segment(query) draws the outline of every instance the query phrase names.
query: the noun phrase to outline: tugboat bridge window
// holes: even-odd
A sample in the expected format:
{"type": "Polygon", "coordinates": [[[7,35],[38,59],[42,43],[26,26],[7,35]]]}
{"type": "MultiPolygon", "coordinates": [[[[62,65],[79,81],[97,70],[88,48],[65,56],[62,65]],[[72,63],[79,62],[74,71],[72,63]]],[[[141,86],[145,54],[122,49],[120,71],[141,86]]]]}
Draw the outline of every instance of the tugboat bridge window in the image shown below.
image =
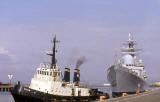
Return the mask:
{"type": "Polygon", "coordinates": [[[54,72],[54,76],[57,76],[57,72],[54,72]]]}

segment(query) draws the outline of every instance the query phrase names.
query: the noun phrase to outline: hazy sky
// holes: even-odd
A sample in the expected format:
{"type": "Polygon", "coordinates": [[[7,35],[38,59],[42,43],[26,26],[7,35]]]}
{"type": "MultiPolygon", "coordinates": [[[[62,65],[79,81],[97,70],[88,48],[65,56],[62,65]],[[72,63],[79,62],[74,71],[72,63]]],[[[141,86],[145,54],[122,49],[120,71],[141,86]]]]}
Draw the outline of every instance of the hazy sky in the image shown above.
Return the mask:
{"type": "Polygon", "coordinates": [[[62,71],[66,67],[71,67],[72,73],[77,59],[82,56],[85,56],[87,59],[86,63],[81,66],[81,79],[84,80],[107,82],[107,77],[106,72],[107,68],[111,66],[114,62],[114,49],[120,49],[122,42],[128,39],[128,33],[132,33],[132,34],[139,44],[138,48],[143,48],[143,52],[141,55],[149,78],[147,79],[150,81],[155,81],[160,80],[160,69],[159,67],[160,55],[160,1],[159,0],[0,0],[0,69],[0,81],[8,82],[7,74],[12,73],[14,76],[14,82],[19,80],[25,83],[29,83],[34,73],[41,62],[50,61],[50,57],[46,56],[45,51],[51,50],[52,46],[51,41],[54,35],[57,34],[57,39],[61,41],[57,46],[58,54],[57,52],[58,65],[62,67],[62,71]]]}

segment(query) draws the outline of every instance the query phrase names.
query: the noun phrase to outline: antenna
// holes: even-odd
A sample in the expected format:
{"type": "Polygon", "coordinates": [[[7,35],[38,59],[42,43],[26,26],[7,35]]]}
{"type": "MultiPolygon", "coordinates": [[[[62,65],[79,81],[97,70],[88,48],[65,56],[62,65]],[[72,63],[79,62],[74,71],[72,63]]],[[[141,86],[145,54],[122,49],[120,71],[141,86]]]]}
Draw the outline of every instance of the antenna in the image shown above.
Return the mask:
{"type": "Polygon", "coordinates": [[[115,48],[114,53],[114,64],[117,65],[117,59],[118,53],[117,48],[115,48]]]}
{"type": "Polygon", "coordinates": [[[129,42],[131,39],[131,33],[129,33],[129,42]]]}

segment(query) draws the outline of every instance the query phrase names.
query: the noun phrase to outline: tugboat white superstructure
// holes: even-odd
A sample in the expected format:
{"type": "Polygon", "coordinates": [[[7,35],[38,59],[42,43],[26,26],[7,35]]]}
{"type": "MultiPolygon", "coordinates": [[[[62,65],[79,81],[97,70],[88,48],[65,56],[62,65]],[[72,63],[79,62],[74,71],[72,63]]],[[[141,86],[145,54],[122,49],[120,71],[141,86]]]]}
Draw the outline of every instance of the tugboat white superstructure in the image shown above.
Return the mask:
{"type": "Polygon", "coordinates": [[[111,84],[112,92],[112,96],[114,97],[121,96],[124,92],[129,94],[136,93],[136,91],[144,92],[143,91],[145,90],[146,86],[146,78],[147,78],[145,69],[143,63],[142,65],[142,60],[138,59],[137,56],[137,52],[141,50],[140,49],[136,49],[135,46],[137,43],[136,41],[132,39],[130,33],[129,35],[129,39],[124,45],[122,49],[121,48],[122,58],[117,62],[115,59],[115,64],[108,69],[107,72],[107,76],[108,80],[111,84]]]}
{"type": "Polygon", "coordinates": [[[56,39],[56,37],[54,37],[53,42],[54,44],[53,49],[53,53],[51,54],[48,53],[48,55],[52,56],[52,63],[41,63],[34,76],[31,81],[31,83],[28,88],[24,86],[19,83],[13,88],[11,92],[15,100],[15,102],[52,102],[57,100],[60,101],[86,101],[95,100],[99,98],[99,96],[103,94],[103,93],[98,91],[97,89],[91,89],[86,87],[88,86],[81,86],[80,83],[80,71],[77,67],[74,71],[74,77],[73,82],[70,82],[70,69],[65,67],[64,76],[62,76],[62,73],[60,69],[56,64],[56,60],[55,56],[56,50],[56,43],[58,42],[56,39]]]}

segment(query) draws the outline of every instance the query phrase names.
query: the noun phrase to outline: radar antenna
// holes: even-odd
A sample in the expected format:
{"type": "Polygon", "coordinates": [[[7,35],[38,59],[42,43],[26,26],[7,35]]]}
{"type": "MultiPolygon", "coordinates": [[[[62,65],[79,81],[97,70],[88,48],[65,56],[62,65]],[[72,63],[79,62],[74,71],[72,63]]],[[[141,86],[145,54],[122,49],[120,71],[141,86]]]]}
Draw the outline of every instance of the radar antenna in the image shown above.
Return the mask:
{"type": "Polygon", "coordinates": [[[134,48],[134,46],[135,44],[133,40],[132,41],[131,33],[129,33],[129,38],[128,43],[129,41],[128,45],[129,43],[129,48],[134,48]]]}

